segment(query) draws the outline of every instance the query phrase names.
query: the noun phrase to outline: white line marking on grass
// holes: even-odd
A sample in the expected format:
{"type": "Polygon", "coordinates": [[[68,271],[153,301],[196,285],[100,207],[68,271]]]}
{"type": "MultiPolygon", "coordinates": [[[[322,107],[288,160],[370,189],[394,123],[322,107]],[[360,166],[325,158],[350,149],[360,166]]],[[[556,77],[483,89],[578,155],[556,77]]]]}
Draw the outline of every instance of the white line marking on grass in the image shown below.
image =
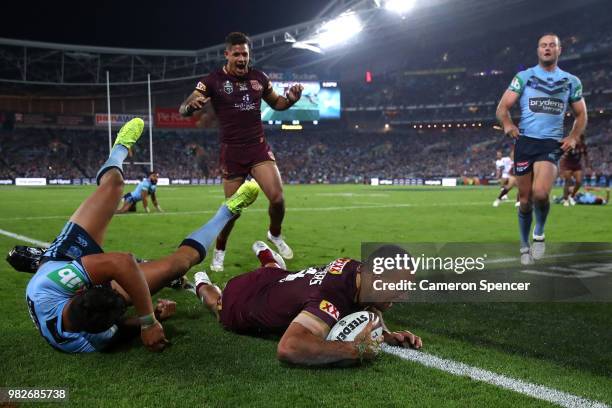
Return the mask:
{"type": "Polygon", "coordinates": [[[0,230],[0,234],[4,235],[8,237],[33,244],[38,246],[45,247],[49,247],[51,244],[47,242],[41,241],[22,235],[14,233],[1,229],[0,230]]]}
{"type": "Polygon", "coordinates": [[[444,359],[430,354],[415,350],[383,345],[383,351],[387,353],[401,358],[405,360],[416,362],[429,367],[437,369],[459,376],[466,376],[474,380],[480,381],[513,391],[538,399],[557,404],[564,407],[580,407],[605,408],[610,406],[603,403],[544,386],[524,381],[475,367],[449,359],[444,359]]]}
{"type": "MultiPolygon", "coordinates": [[[[465,202],[463,203],[454,203],[412,204],[407,203],[399,204],[373,204],[346,206],[318,207],[305,207],[289,208],[285,210],[288,212],[314,212],[337,211],[360,209],[406,208],[415,207],[450,206],[470,206],[484,204],[481,202],[465,202]]],[[[181,211],[168,211],[161,213],[145,213],[127,214],[119,215],[119,217],[147,216],[163,216],[209,214],[217,213],[217,209],[213,210],[181,211]]],[[[25,220],[63,219],[68,220],[71,215],[53,215],[49,216],[13,217],[0,218],[0,221],[25,220]]],[[[245,211],[249,212],[268,212],[268,208],[262,209],[255,209],[252,208],[245,211]]]]}
{"type": "MultiPolygon", "coordinates": [[[[542,259],[564,258],[569,257],[573,257],[579,255],[584,255],[601,254],[612,253],[612,250],[599,250],[597,251],[577,252],[560,254],[544,255],[542,259]]],[[[486,261],[486,263],[492,264],[501,263],[505,263],[516,262],[521,259],[518,257],[511,257],[507,258],[500,258],[486,261]]]]}

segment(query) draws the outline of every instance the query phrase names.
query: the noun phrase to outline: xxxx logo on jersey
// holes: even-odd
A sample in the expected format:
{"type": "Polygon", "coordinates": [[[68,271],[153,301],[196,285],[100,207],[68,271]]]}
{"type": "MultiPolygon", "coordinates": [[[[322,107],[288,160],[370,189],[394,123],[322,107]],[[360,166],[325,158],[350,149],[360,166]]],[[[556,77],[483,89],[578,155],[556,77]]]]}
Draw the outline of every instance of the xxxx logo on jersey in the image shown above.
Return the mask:
{"type": "Polygon", "coordinates": [[[319,306],[320,310],[321,310],[336,320],[340,319],[339,318],[339,312],[337,308],[330,302],[326,300],[322,300],[319,306]]]}
{"type": "Polygon", "coordinates": [[[328,272],[332,274],[337,275],[342,274],[343,269],[346,265],[352,259],[348,258],[339,258],[332,262],[329,266],[328,272]]]}

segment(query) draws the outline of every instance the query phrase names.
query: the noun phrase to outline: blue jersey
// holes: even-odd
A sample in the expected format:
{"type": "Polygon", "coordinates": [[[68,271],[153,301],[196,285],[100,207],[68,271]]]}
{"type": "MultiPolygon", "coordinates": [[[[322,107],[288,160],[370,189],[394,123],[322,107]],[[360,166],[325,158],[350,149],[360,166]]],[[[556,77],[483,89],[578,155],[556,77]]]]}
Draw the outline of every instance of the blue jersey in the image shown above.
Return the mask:
{"type": "Polygon", "coordinates": [[[529,137],[539,139],[551,139],[560,140],[564,134],[563,124],[565,114],[571,104],[582,99],[582,86],[580,81],[577,77],[566,72],[557,67],[554,71],[550,72],[537,65],[518,73],[512,81],[508,89],[520,95],[521,119],[519,125],[520,134],[529,137]]]}
{"type": "Polygon", "coordinates": [[[596,195],[586,192],[588,193],[580,193],[576,195],[576,202],[580,204],[592,204],[596,203],[598,197],[596,195]]]}
{"type": "Polygon", "coordinates": [[[41,334],[50,345],[59,350],[70,353],[91,352],[101,350],[106,346],[117,331],[117,327],[115,325],[106,331],[94,334],[83,332],[65,332],[62,327],[62,313],[66,305],[77,291],[93,285],[86,271],[78,260],[70,262],[66,261],[50,261],[43,264],[27,285],[26,298],[31,317],[41,334]]]}
{"type": "Polygon", "coordinates": [[[150,195],[156,192],[156,185],[151,182],[149,178],[144,178],[137,186],[135,190],[130,193],[132,197],[134,202],[142,200],[142,191],[146,191],[150,195]]]}

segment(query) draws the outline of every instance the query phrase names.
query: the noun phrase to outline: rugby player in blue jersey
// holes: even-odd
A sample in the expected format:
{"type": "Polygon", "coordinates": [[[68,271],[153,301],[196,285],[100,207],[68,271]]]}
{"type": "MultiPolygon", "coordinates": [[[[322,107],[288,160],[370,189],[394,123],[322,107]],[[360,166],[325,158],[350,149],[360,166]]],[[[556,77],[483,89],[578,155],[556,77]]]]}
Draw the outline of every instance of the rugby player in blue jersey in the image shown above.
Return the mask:
{"type": "Polygon", "coordinates": [[[158,172],[152,171],[137,185],[135,190],[130,193],[125,194],[123,198],[123,204],[121,208],[117,210],[117,213],[125,213],[131,210],[135,211],[136,202],[142,201],[145,212],[149,213],[150,211],[148,204],[148,198],[150,195],[153,205],[158,212],[162,212],[162,210],[158,203],[156,195],[156,189],[159,175],[158,172]]]}
{"type": "Polygon", "coordinates": [[[558,60],[561,53],[561,45],[557,34],[544,34],[539,40],[537,50],[538,64],[517,74],[500,100],[496,114],[503,127],[505,134],[515,140],[514,173],[517,179],[519,199],[518,224],[519,222],[521,263],[527,265],[543,257],[545,250],[545,225],[550,206],[549,195],[558,173],[557,164],[563,152],[575,148],[580,136],[585,130],[587,122],[587,111],[580,80],[575,76],[558,68],[558,60]],[[564,137],[564,116],[569,107],[573,112],[574,120],[572,128],[568,135],[564,137]],[[518,128],[514,123],[509,111],[518,100],[520,104],[521,118],[518,128]],[[529,239],[532,221],[532,211],[536,218],[532,245],[529,239]]]}
{"type": "Polygon", "coordinates": [[[97,174],[98,187],[79,207],[42,257],[37,271],[27,285],[26,298],[30,315],[42,337],[55,349],[71,353],[102,351],[123,334],[140,334],[143,344],[152,351],[162,350],[168,344],[160,321],[174,313],[176,303],[162,300],[154,307],[150,294],[157,292],[169,282],[184,275],[191,267],[204,259],[208,247],[227,223],[256,199],[259,188],[255,182],[244,183],[219,209],[209,221],[182,241],[175,252],[159,260],[138,264],[131,254],[116,252],[104,253],[102,246],[105,233],[123,193],[123,180],[122,165],[130,149],[142,133],[144,122],[139,118],[135,118],[122,127],[109,157],[97,174]],[[137,316],[127,319],[124,314],[129,304],[134,306],[137,316]]]}

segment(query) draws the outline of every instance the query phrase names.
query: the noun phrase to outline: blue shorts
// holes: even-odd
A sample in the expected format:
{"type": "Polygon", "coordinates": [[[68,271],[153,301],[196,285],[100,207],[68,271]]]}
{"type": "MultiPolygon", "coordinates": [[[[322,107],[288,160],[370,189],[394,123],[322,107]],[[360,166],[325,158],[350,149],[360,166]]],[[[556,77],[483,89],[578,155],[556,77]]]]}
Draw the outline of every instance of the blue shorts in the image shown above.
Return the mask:
{"type": "Polygon", "coordinates": [[[557,165],[560,158],[563,153],[560,141],[553,139],[537,139],[521,135],[516,142],[514,149],[514,175],[521,176],[533,172],[533,163],[540,161],[548,161],[557,165]]]}
{"type": "Polygon", "coordinates": [[[55,238],[51,245],[42,256],[40,264],[50,261],[69,261],[77,260],[82,257],[95,254],[99,254],[104,252],[94,239],[81,227],[77,224],[72,222],[67,222],[60,234],[55,238]]]}
{"type": "Polygon", "coordinates": [[[133,197],[131,193],[126,193],[123,197],[124,201],[132,204],[136,203],[138,200],[133,197]]]}

